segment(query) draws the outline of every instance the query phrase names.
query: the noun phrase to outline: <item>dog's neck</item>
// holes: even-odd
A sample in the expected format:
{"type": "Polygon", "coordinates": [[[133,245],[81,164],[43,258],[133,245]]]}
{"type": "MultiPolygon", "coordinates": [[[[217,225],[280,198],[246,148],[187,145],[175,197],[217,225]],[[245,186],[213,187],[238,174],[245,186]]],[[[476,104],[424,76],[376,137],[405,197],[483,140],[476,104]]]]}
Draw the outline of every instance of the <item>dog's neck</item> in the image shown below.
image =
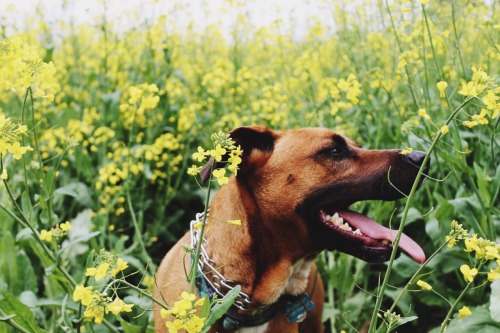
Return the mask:
{"type": "Polygon", "coordinates": [[[210,258],[226,279],[234,281],[242,286],[242,291],[251,295],[253,301],[263,304],[270,304],[276,302],[283,294],[297,295],[305,291],[310,269],[316,255],[307,251],[299,242],[295,243],[291,242],[294,237],[293,230],[288,230],[286,223],[277,223],[263,219],[253,196],[248,189],[233,178],[230,183],[220,189],[220,194],[215,197],[210,207],[210,216],[206,236],[208,244],[207,250],[210,258]],[[241,220],[241,225],[234,225],[226,222],[230,220],[241,220]],[[230,202],[218,200],[220,198],[231,198],[230,202]]]}

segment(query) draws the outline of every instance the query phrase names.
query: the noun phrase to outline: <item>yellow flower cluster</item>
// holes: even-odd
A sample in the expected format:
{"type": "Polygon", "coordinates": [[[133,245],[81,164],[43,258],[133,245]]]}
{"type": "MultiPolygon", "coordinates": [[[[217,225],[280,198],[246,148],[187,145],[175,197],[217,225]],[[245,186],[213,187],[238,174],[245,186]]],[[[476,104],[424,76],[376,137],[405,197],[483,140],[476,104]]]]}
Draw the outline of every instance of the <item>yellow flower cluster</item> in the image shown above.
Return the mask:
{"type": "Polygon", "coordinates": [[[160,312],[161,318],[172,318],[166,321],[166,326],[169,330],[170,333],[176,333],[180,330],[184,330],[188,333],[199,333],[203,328],[206,318],[199,316],[199,308],[203,306],[207,300],[206,298],[201,298],[195,302],[196,296],[185,291],[181,293],[181,299],[176,302],[173,307],[169,310],[162,309],[160,312]]]}
{"type": "Polygon", "coordinates": [[[468,230],[464,229],[462,224],[460,224],[455,220],[454,219],[451,223],[451,228],[449,233],[446,237],[446,241],[449,248],[451,248],[455,245],[458,240],[462,240],[466,238],[468,235],[468,230]]]}
{"type": "MultiPolygon", "coordinates": [[[[0,152],[1,158],[5,157],[7,154],[11,154],[14,159],[19,160],[26,152],[34,150],[28,146],[22,146],[20,140],[21,135],[25,135],[27,131],[27,127],[25,125],[19,124],[14,123],[11,119],[0,113],[0,152]]],[[[4,180],[8,179],[7,171],[4,165],[0,178],[4,180]]]]}
{"type": "MultiPolygon", "coordinates": [[[[133,305],[127,304],[117,296],[113,299],[106,293],[108,287],[102,292],[96,289],[94,285],[86,286],[82,284],[76,286],[73,295],[74,302],[79,302],[86,307],[84,314],[85,318],[93,319],[97,323],[101,323],[105,315],[110,312],[116,315],[123,312],[131,312],[133,305]]],[[[94,280],[97,282],[108,277],[115,278],[118,273],[124,270],[128,267],[128,263],[121,258],[102,249],[97,256],[96,267],[90,267],[86,269],[85,275],[88,277],[94,277],[94,280]]]]}
{"type": "Polygon", "coordinates": [[[58,86],[55,76],[56,70],[52,62],[47,63],[42,60],[38,53],[36,48],[23,43],[19,38],[12,39],[0,39],[0,100],[4,100],[8,97],[1,95],[6,89],[18,94],[22,99],[25,95],[28,88],[31,88],[34,98],[42,97],[52,101],[54,94],[58,86]]]}
{"type": "Polygon", "coordinates": [[[128,263],[121,258],[119,256],[113,266],[108,262],[101,262],[98,267],[91,267],[86,269],[85,275],[94,277],[96,282],[108,276],[116,277],[118,273],[124,270],[128,267],[128,263]]]}
{"type": "MultiPolygon", "coordinates": [[[[492,282],[500,277],[500,245],[492,241],[479,237],[475,233],[469,236],[468,235],[468,231],[463,228],[462,224],[460,224],[454,219],[451,224],[451,228],[450,232],[446,237],[446,242],[450,248],[456,244],[458,240],[464,240],[465,249],[463,250],[469,253],[475,253],[475,258],[481,262],[496,261],[497,266],[496,269],[490,268],[490,270],[487,274],[488,281],[492,282]]],[[[465,264],[460,267],[460,270],[467,282],[473,282],[475,277],[479,272],[477,268],[465,264]]]]}
{"type": "Polygon", "coordinates": [[[494,78],[490,76],[481,68],[472,67],[473,74],[472,79],[468,82],[462,81],[462,85],[459,94],[478,98],[482,95],[481,100],[485,107],[481,109],[480,114],[472,115],[470,120],[463,121],[463,125],[470,128],[480,125],[485,125],[489,123],[488,118],[495,119],[500,115],[500,87],[495,84],[494,78]]]}
{"type": "Polygon", "coordinates": [[[85,275],[89,277],[94,277],[96,282],[107,277],[115,277],[120,272],[124,270],[128,267],[128,263],[121,258],[107,251],[101,250],[97,258],[98,265],[95,267],[90,267],[86,269],[85,275]]]}
{"type": "MultiPolygon", "coordinates": [[[[179,138],[170,133],[166,133],[158,136],[152,144],[144,144],[131,148],[124,146],[123,142],[116,142],[111,145],[111,152],[107,153],[108,162],[100,167],[95,187],[100,193],[99,199],[101,207],[98,213],[105,214],[109,209],[113,208],[114,214],[118,216],[125,212],[124,204],[126,199],[122,196],[124,188],[125,182],[135,181],[138,177],[143,176],[152,183],[157,183],[161,184],[166,183],[168,179],[178,172],[183,158],[179,153],[182,147],[179,138]]],[[[143,136],[139,135],[136,140],[141,141],[143,136]]]]}
{"type": "Polygon", "coordinates": [[[465,246],[465,251],[470,253],[475,252],[475,258],[479,260],[496,260],[500,259],[499,251],[500,245],[494,242],[484,238],[480,237],[476,234],[472,235],[464,240],[465,246]]]}
{"type": "Polygon", "coordinates": [[[155,110],[160,100],[159,94],[159,88],[154,84],[148,84],[144,83],[139,85],[129,87],[127,93],[122,97],[123,101],[120,105],[120,118],[121,122],[125,128],[130,129],[134,126],[141,128],[153,126],[156,123],[162,122],[163,118],[160,113],[152,113],[152,110],[155,110]]]}
{"type": "Polygon", "coordinates": [[[85,286],[80,284],[76,286],[73,295],[73,300],[76,302],[80,302],[86,308],[83,314],[85,318],[93,319],[97,323],[101,323],[103,320],[105,315],[110,312],[117,315],[123,312],[131,312],[132,310],[133,304],[127,304],[117,296],[114,300],[104,292],[99,292],[98,290],[94,290],[93,286],[85,286]]]}
{"type": "MultiPolygon", "coordinates": [[[[212,134],[211,138],[214,144],[214,148],[206,151],[203,147],[198,147],[196,152],[191,155],[194,161],[201,162],[205,161],[208,156],[214,158],[215,162],[224,162],[226,166],[219,168],[215,168],[212,173],[219,185],[223,185],[229,183],[229,178],[226,174],[226,169],[236,175],[238,170],[238,166],[243,162],[241,157],[243,153],[240,146],[236,147],[233,140],[231,139],[229,135],[222,132],[212,134]],[[227,162],[222,159],[227,156],[227,162]]],[[[199,174],[201,167],[193,165],[187,170],[188,174],[195,176],[199,174]]]]}
{"type": "Polygon", "coordinates": [[[72,227],[69,221],[65,222],[60,224],[56,226],[56,227],[49,230],[41,230],[39,236],[40,240],[50,243],[54,240],[52,238],[59,239],[65,236],[72,228],[72,227]]]}

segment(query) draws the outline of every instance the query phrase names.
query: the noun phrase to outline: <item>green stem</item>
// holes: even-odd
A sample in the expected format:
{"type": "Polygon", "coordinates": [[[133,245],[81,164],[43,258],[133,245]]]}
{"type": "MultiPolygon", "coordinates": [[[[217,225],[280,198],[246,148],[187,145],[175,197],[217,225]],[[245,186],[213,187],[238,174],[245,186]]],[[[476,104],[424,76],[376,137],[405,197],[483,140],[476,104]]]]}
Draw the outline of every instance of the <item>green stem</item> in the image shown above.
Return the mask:
{"type": "MultiPolygon", "coordinates": [[[[387,6],[391,24],[391,26],[394,32],[397,44],[401,54],[404,53],[401,44],[394,22],[392,14],[389,5],[388,0],[386,0],[386,6],[387,6]]],[[[405,71],[407,78],[408,82],[408,86],[410,90],[410,92],[412,96],[413,102],[416,107],[420,106],[419,105],[412,87],[413,83],[411,79],[412,75],[411,77],[409,70],[408,65],[405,65],[405,71]]]]}
{"type": "Polygon", "coordinates": [[[458,35],[456,27],[455,11],[455,5],[454,1],[451,2],[452,10],[452,21],[454,33],[455,41],[455,46],[458,52],[458,54],[463,73],[463,77],[467,80],[466,72],[464,63],[460,48],[458,35]]]}
{"type": "MultiPolygon", "coordinates": [[[[150,260],[150,258],[147,251],[143,240],[142,233],[142,232],[139,227],[135,213],[133,207],[131,200],[130,193],[131,192],[127,191],[126,196],[127,202],[129,209],[132,221],[134,226],[136,237],[144,257],[146,259],[150,260]]],[[[150,266],[152,271],[156,271],[156,268],[152,261],[150,266]]]]}
{"type": "Polygon", "coordinates": [[[169,307],[163,303],[154,298],[154,296],[153,296],[142,289],[132,284],[131,284],[124,279],[116,279],[111,282],[106,288],[106,290],[112,286],[114,284],[123,284],[136,291],[158,305],[167,310],[169,310],[169,307]]]}
{"type": "Polygon", "coordinates": [[[424,262],[414,274],[405,286],[397,296],[389,310],[389,312],[392,312],[401,298],[408,290],[410,286],[414,284],[416,279],[427,265],[428,265],[430,261],[432,261],[437,254],[449,243],[445,242],[424,262]]]}
{"type": "MultiPolygon", "coordinates": [[[[387,285],[398,248],[399,243],[402,233],[412,201],[420,182],[424,170],[430,158],[430,156],[443,134],[438,129],[436,136],[427,152],[419,170],[407,199],[405,207],[403,212],[399,229],[395,240],[393,244],[393,248],[384,279],[377,294],[376,302],[370,323],[369,332],[370,333],[376,332],[377,315],[380,309],[385,289],[387,285]]],[[[450,115],[443,125],[448,125],[451,121],[461,109],[473,99],[473,97],[468,96],[461,105],[456,108],[450,115]]]]}
{"type": "MultiPolygon", "coordinates": [[[[27,172],[26,158],[25,154],[22,155],[23,163],[24,179],[25,189],[28,193],[28,198],[30,197],[29,194],[29,190],[27,172]]],[[[24,124],[25,112],[26,105],[28,96],[28,92],[29,90],[27,88],[26,93],[23,102],[21,114],[21,123],[24,124]]],[[[26,145],[25,144],[25,139],[23,135],[21,139],[22,141],[22,146],[26,145]]]]}
{"type": "MultiPolygon", "coordinates": [[[[40,153],[39,143],[36,124],[35,115],[34,99],[31,87],[27,88],[27,94],[29,90],[30,99],[32,112],[32,127],[34,143],[34,149],[36,152],[40,170],[41,170],[43,174],[43,162],[42,157],[40,153]]],[[[53,225],[52,216],[52,207],[51,198],[50,194],[45,191],[45,198],[47,201],[47,213],[49,225],[53,225]]]]}
{"type": "MultiPolygon", "coordinates": [[[[441,329],[440,329],[439,333],[444,333],[451,319],[452,314],[453,315],[458,304],[461,300],[467,291],[469,290],[473,283],[473,281],[469,282],[461,293],[456,300],[452,305],[446,317],[441,325],[441,329]]],[[[478,268],[478,272],[480,270],[483,264],[481,263],[478,268]]]]}
{"type": "Polygon", "coordinates": [[[31,224],[24,215],[21,209],[14,198],[6,180],[3,180],[5,187],[10,198],[17,210],[21,217],[19,217],[2,204],[0,202],[0,208],[2,209],[15,220],[25,227],[29,228],[34,236],[34,238],[39,244],[50,259],[50,260],[54,262],[59,271],[65,276],[68,281],[72,285],[73,289],[77,284],[69,273],[62,267],[57,259],[50,250],[39,237],[39,233],[35,230],[31,224]]]}
{"type": "Polygon", "coordinates": [[[433,43],[432,36],[429,25],[428,20],[427,14],[425,10],[425,6],[423,4],[422,6],[422,10],[428,35],[431,49],[433,56],[437,72],[438,72],[438,76],[440,81],[443,80],[442,74],[438,63],[436,54],[433,43]]]}
{"type": "MultiPolygon", "coordinates": [[[[205,199],[205,206],[203,215],[203,219],[199,236],[196,249],[195,254],[188,279],[190,286],[190,293],[193,294],[195,290],[195,285],[198,265],[201,252],[201,248],[207,220],[207,216],[211,190],[212,178],[212,172],[210,172],[210,177],[208,181],[208,187],[205,199]]],[[[214,167],[212,165],[211,169],[214,167]]],[[[215,161],[214,164],[215,166],[215,161]]]]}

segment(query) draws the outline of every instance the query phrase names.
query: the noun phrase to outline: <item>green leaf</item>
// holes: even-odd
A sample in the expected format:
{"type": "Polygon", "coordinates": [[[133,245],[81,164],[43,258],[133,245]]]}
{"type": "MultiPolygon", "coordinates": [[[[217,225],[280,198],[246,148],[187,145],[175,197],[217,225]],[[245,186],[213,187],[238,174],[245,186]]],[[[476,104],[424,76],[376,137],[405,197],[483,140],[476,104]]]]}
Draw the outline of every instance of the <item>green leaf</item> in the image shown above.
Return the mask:
{"type": "Polygon", "coordinates": [[[19,301],[14,295],[9,292],[5,290],[0,290],[0,308],[6,316],[15,315],[14,317],[9,320],[12,321],[29,332],[39,333],[46,332],[39,327],[36,322],[33,314],[29,307],[19,301]]]}
{"type": "Polygon", "coordinates": [[[62,187],[58,188],[54,191],[55,201],[59,201],[62,196],[70,196],[74,198],[82,205],[86,207],[91,207],[93,203],[91,197],[90,191],[88,187],[84,183],[78,182],[74,182],[62,187]]]}
{"type": "Polygon", "coordinates": [[[71,239],[65,246],[63,250],[77,243],[81,242],[85,242],[97,236],[101,233],[100,231],[96,231],[87,234],[78,236],[71,239]]]}
{"type": "Polygon", "coordinates": [[[219,301],[212,307],[211,312],[206,322],[202,333],[208,332],[212,325],[226,313],[232,305],[239,294],[241,288],[239,285],[235,287],[219,301]]]}
{"type": "Polygon", "coordinates": [[[131,324],[124,320],[120,317],[119,320],[120,323],[122,328],[125,333],[142,333],[146,331],[147,326],[147,322],[145,322],[145,325],[140,326],[131,324]]]}
{"type": "Polygon", "coordinates": [[[418,317],[416,316],[411,316],[403,318],[402,319],[395,324],[395,325],[391,327],[391,330],[396,328],[407,323],[418,319],[418,317]]]}
{"type": "Polygon", "coordinates": [[[206,318],[209,316],[210,310],[210,302],[208,298],[209,297],[205,297],[205,301],[202,306],[200,310],[200,317],[202,318],[206,318]]]}

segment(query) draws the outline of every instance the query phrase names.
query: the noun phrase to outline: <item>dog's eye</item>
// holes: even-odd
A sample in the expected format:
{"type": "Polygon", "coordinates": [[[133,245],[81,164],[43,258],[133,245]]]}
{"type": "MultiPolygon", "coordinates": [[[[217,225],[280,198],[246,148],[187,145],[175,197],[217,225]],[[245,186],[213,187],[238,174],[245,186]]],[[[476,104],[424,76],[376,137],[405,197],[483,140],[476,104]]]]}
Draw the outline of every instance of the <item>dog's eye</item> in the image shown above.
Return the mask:
{"type": "Polygon", "coordinates": [[[338,146],[331,148],[329,152],[332,155],[337,156],[341,155],[346,151],[341,147],[338,146]]]}

